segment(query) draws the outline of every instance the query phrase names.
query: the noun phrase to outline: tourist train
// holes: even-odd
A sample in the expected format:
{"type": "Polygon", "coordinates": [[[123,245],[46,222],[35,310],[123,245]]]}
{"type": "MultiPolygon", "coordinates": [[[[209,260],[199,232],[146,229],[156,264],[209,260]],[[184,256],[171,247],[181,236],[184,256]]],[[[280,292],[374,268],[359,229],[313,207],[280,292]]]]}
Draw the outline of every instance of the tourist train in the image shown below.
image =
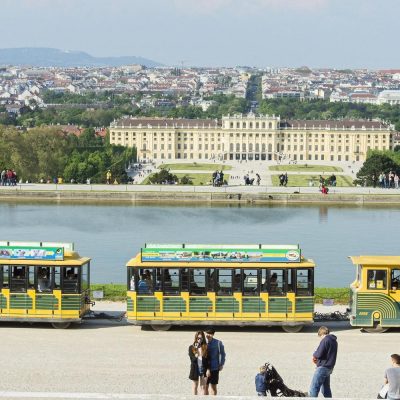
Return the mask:
{"type": "MultiPolygon", "coordinates": [[[[138,254],[127,263],[127,321],[135,325],[150,326],[155,330],[167,330],[174,325],[280,326],[287,332],[299,332],[304,326],[314,323],[314,261],[304,258],[298,245],[239,245],[147,244],[138,254]]],[[[82,322],[90,312],[90,258],[81,257],[70,243],[38,242],[0,242],[0,321],[49,322],[56,328],[66,328],[72,323],[82,322]]],[[[350,324],[370,332],[382,332],[392,327],[400,327],[400,256],[359,256],[350,258],[356,268],[356,277],[350,286],[351,292],[349,314],[350,324]]]]}

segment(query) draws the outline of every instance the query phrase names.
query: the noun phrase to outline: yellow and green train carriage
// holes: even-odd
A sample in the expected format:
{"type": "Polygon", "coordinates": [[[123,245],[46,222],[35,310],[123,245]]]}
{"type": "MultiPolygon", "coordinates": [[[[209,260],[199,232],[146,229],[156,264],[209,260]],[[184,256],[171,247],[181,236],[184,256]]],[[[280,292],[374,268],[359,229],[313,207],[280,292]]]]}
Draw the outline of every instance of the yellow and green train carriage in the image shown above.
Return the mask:
{"type": "Polygon", "coordinates": [[[146,245],[137,256],[127,263],[128,277],[127,306],[127,317],[129,322],[138,325],[149,325],[156,330],[167,330],[173,325],[195,325],[210,324],[243,326],[248,325],[270,326],[279,325],[287,332],[299,332],[304,325],[313,323],[314,301],[314,261],[302,258],[299,246],[243,245],[184,245],[146,245]]]}
{"type": "Polygon", "coordinates": [[[356,265],[356,279],[351,285],[350,324],[355,327],[360,327],[369,332],[383,332],[392,327],[400,327],[400,256],[356,256],[350,258],[354,265],[356,265]]]}
{"type": "Polygon", "coordinates": [[[73,322],[81,322],[83,316],[89,312],[90,259],[79,255],[75,252],[71,243],[33,242],[0,242],[0,321],[50,322],[54,328],[66,328],[73,322]]]}

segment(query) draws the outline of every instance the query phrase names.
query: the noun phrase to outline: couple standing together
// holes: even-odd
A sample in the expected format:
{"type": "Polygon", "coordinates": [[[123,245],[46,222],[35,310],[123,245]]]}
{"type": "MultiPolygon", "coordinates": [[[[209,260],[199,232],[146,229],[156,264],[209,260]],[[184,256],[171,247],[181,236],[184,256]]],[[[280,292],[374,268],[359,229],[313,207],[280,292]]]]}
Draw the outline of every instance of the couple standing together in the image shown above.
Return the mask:
{"type": "Polygon", "coordinates": [[[208,328],[204,331],[198,331],[195,335],[193,344],[189,346],[188,354],[191,362],[189,379],[193,381],[193,394],[217,395],[217,387],[219,380],[219,373],[223,368],[226,356],[223,343],[219,340],[214,338],[215,330],[212,328],[208,328]]]}

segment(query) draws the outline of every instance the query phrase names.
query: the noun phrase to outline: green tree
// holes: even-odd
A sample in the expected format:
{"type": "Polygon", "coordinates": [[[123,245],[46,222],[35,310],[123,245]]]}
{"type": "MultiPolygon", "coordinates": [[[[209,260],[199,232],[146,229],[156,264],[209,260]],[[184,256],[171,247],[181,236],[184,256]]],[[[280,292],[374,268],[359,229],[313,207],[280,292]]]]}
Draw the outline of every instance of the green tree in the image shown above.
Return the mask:
{"type": "Polygon", "coordinates": [[[384,154],[380,154],[376,153],[369,156],[357,174],[357,179],[355,183],[368,186],[376,186],[377,181],[379,176],[382,172],[386,174],[390,171],[398,173],[400,169],[399,165],[391,158],[384,154]]]}

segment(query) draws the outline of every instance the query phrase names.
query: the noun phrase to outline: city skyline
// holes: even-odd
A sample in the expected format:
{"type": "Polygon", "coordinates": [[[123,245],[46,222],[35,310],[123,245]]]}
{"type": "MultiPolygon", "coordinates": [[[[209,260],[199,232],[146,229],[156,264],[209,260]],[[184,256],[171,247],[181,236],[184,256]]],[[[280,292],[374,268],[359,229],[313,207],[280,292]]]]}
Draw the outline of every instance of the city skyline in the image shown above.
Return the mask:
{"type": "Polygon", "coordinates": [[[367,68],[372,69],[400,67],[400,55],[393,51],[396,37],[396,19],[400,6],[396,0],[385,0],[379,3],[373,0],[353,0],[346,2],[339,0],[154,0],[141,1],[115,0],[88,0],[83,3],[77,0],[20,0],[16,1],[2,0],[2,9],[7,18],[0,28],[0,48],[27,47],[49,47],[88,52],[95,56],[141,56],[167,65],[204,66],[225,66],[246,65],[260,67],[296,67],[304,65],[316,68],[324,67],[341,68],[367,68]]]}

